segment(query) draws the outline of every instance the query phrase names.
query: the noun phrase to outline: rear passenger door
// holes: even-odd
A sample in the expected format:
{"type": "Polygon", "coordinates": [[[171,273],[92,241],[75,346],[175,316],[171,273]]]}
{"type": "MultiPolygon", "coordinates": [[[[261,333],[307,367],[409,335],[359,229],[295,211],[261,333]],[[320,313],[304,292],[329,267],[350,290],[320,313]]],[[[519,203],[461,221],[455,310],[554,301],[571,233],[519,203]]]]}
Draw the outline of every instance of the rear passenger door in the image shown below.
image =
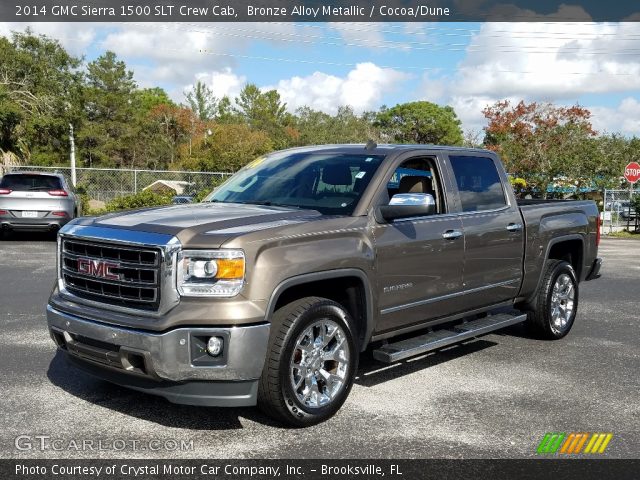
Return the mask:
{"type": "Polygon", "coordinates": [[[497,163],[498,159],[490,155],[453,153],[448,156],[458,194],[460,215],[465,235],[463,283],[465,309],[477,308],[509,300],[516,296],[522,277],[522,265],[524,230],[521,214],[512,194],[506,191],[504,186],[508,184],[508,179],[497,163]]]}

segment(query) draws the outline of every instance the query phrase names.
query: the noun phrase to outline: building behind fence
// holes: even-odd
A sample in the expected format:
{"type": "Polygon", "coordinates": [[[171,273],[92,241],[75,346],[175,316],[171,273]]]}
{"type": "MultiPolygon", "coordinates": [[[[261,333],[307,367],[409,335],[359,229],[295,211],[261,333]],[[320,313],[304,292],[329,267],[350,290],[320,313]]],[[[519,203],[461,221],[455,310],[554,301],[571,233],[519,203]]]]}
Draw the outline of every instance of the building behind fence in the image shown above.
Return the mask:
{"type": "MultiPolygon", "coordinates": [[[[182,193],[178,190],[177,194],[194,194],[204,190],[211,190],[232,174],[225,172],[203,172],[125,169],[81,168],[76,168],[77,186],[84,188],[91,199],[103,202],[107,202],[117,197],[138,193],[158,180],[187,182],[182,193]]],[[[14,166],[9,170],[14,171],[35,171],[64,174],[70,184],[71,167],[14,166]]]]}

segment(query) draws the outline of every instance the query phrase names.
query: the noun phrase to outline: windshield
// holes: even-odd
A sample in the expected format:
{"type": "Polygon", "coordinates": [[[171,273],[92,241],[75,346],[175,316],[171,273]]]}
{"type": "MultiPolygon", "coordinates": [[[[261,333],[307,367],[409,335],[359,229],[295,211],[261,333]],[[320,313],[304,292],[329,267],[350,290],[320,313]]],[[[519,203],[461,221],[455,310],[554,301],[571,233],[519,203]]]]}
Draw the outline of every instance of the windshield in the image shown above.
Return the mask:
{"type": "Polygon", "coordinates": [[[215,191],[207,197],[204,201],[272,205],[314,209],[325,215],[350,215],[384,157],[375,155],[310,152],[299,153],[284,152],[255,160],[239,171],[215,191]]]}

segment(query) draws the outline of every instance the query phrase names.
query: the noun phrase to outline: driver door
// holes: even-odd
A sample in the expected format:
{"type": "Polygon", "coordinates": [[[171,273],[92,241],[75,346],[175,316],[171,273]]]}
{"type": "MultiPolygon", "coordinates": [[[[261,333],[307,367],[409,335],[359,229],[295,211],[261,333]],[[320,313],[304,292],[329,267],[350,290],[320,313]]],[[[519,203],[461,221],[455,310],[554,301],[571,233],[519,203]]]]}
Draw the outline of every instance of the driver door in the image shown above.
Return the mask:
{"type": "Polygon", "coordinates": [[[379,318],[375,334],[434,319],[461,310],[459,294],[463,291],[462,283],[464,256],[464,234],[462,222],[457,214],[449,214],[446,183],[440,175],[438,158],[421,156],[399,161],[386,186],[388,195],[380,195],[381,202],[388,202],[397,193],[427,193],[433,195],[436,202],[436,214],[395,220],[389,223],[376,222],[373,229],[378,277],[377,291],[379,302],[379,318]]]}

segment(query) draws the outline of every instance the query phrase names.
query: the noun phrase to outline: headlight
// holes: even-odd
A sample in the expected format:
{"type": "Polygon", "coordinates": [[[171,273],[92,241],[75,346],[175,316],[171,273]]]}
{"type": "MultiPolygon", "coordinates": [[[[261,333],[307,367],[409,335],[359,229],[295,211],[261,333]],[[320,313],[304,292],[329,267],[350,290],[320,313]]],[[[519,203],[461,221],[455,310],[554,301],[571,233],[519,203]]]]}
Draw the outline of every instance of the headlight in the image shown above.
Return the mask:
{"type": "Polygon", "coordinates": [[[245,258],[242,250],[224,250],[185,250],[178,253],[177,286],[178,292],[183,296],[206,296],[233,297],[239,293],[244,283],[245,267],[245,258]]]}

